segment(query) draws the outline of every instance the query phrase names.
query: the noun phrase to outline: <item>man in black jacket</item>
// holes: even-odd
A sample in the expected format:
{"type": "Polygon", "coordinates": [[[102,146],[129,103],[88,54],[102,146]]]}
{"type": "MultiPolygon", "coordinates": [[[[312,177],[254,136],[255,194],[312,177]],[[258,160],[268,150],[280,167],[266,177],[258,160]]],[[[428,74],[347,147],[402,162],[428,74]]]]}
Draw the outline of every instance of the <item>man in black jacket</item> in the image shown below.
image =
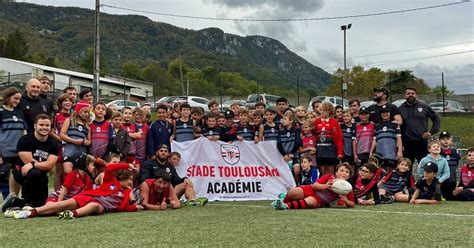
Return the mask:
{"type": "Polygon", "coordinates": [[[409,158],[413,163],[415,158],[419,161],[428,154],[427,146],[428,142],[432,135],[438,132],[440,128],[440,118],[436,112],[428,105],[416,99],[416,89],[412,88],[405,88],[405,96],[406,102],[399,107],[399,110],[403,119],[402,132],[402,141],[404,148],[403,152],[405,157],[409,158]],[[428,119],[432,120],[432,126],[430,131],[428,131],[428,119]]]}
{"type": "Polygon", "coordinates": [[[19,109],[23,112],[28,128],[27,132],[30,133],[34,132],[34,126],[35,118],[40,114],[45,114],[51,117],[52,110],[48,105],[47,101],[40,97],[41,88],[40,87],[40,81],[35,78],[31,78],[27,83],[26,88],[26,94],[22,94],[22,97],[18,106],[19,109]]]}
{"type": "Polygon", "coordinates": [[[140,171],[139,181],[140,183],[147,179],[152,179],[156,178],[161,171],[171,174],[171,183],[175,190],[177,197],[180,198],[184,194],[186,198],[188,203],[192,205],[203,205],[207,203],[207,198],[200,198],[196,199],[194,188],[191,180],[186,177],[181,178],[177,173],[175,167],[171,165],[168,161],[169,152],[169,148],[166,144],[162,144],[156,149],[155,154],[156,158],[145,161],[141,166],[140,171]]]}

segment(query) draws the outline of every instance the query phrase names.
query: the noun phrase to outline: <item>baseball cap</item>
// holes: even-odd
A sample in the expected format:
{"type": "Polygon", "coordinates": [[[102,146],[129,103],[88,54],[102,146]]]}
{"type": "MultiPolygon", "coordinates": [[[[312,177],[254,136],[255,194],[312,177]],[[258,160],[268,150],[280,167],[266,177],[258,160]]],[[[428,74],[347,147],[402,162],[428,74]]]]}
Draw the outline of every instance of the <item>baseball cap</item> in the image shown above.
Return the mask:
{"type": "Polygon", "coordinates": [[[389,110],[387,105],[383,105],[381,108],[380,112],[390,112],[390,110],[389,110]]]}
{"type": "Polygon", "coordinates": [[[369,113],[368,109],[366,109],[368,108],[364,106],[360,108],[359,113],[369,113]]]}
{"type": "Polygon", "coordinates": [[[234,113],[230,110],[228,110],[224,112],[224,115],[226,119],[230,118],[234,118],[234,113]]]}
{"type": "Polygon", "coordinates": [[[169,151],[170,150],[168,146],[169,145],[164,144],[162,144],[158,146],[156,150],[157,151],[163,148],[167,149],[169,151]]]}
{"type": "Polygon", "coordinates": [[[387,95],[387,97],[390,93],[389,90],[383,87],[379,88],[375,88],[373,89],[374,91],[374,93],[382,92],[383,93],[387,95]]]}
{"type": "Polygon", "coordinates": [[[432,162],[428,162],[424,167],[424,171],[427,172],[432,172],[437,173],[438,171],[438,167],[436,163],[432,162]]]}
{"type": "Polygon", "coordinates": [[[450,138],[451,136],[449,132],[445,131],[444,131],[440,133],[439,138],[440,139],[444,137],[450,138]]]}

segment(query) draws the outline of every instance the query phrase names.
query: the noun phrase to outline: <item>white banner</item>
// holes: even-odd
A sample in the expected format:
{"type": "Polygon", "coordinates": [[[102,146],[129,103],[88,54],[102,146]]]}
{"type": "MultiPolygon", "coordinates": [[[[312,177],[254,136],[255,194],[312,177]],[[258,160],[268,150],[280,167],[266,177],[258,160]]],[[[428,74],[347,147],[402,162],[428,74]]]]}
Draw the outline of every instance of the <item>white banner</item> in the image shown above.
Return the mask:
{"type": "Polygon", "coordinates": [[[260,142],[258,144],[248,141],[238,141],[231,144],[218,141],[210,141],[205,138],[200,138],[195,140],[181,143],[172,141],[172,150],[180,153],[182,158],[179,165],[176,169],[181,178],[185,176],[192,179],[197,197],[203,196],[211,200],[228,201],[241,200],[263,200],[276,199],[278,194],[286,191],[290,188],[296,186],[290,170],[278,150],[274,141],[260,142]]]}

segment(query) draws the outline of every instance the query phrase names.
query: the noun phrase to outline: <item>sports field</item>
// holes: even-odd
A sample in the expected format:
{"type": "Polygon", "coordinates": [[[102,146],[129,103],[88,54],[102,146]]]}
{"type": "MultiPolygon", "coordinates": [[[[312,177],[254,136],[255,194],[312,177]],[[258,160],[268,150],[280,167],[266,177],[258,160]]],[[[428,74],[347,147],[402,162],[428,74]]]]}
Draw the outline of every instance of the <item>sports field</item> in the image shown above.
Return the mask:
{"type": "Polygon", "coordinates": [[[109,214],[72,220],[60,220],[56,217],[51,217],[21,220],[9,219],[0,217],[0,238],[2,247],[51,247],[55,246],[102,247],[143,247],[148,246],[167,247],[171,246],[192,247],[221,246],[242,247],[246,246],[283,247],[295,246],[318,247],[330,246],[411,247],[474,247],[474,208],[472,202],[444,202],[438,205],[412,205],[397,203],[389,205],[367,206],[357,206],[353,209],[341,209],[333,208],[309,210],[279,211],[271,209],[269,201],[253,201],[251,202],[214,202],[202,207],[187,207],[177,210],[168,210],[160,212],[145,211],[137,213],[125,213],[109,214]]]}

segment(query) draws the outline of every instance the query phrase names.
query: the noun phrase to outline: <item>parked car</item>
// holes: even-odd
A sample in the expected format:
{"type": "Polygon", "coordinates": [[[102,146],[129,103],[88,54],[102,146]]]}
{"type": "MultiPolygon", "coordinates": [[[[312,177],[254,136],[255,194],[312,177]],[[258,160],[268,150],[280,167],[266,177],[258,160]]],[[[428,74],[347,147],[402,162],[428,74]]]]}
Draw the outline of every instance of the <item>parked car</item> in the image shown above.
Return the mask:
{"type": "Polygon", "coordinates": [[[368,107],[377,103],[374,101],[363,101],[361,102],[360,103],[360,107],[368,107]]]}
{"type": "Polygon", "coordinates": [[[399,107],[407,100],[403,99],[399,99],[394,101],[391,103],[395,105],[398,107],[399,107]]]}
{"type": "Polygon", "coordinates": [[[322,102],[327,102],[331,103],[334,107],[340,105],[338,106],[343,106],[343,108],[348,108],[349,106],[349,101],[340,97],[336,96],[315,96],[317,97],[313,97],[309,103],[308,108],[308,112],[309,112],[313,111],[312,104],[314,101],[319,100],[322,102]]]}
{"type": "Polygon", "coordinates": [[[223,101],[221,108],[222,106],[222,111],[225,111],[230,110],[230,106],[234,103],[239,103],[240,106],[246,106],[246,101],[244,100],[228,100],[224,102],[223,101]]]}
{"type": "Polygon", "coordinates": [[[188,104],[192,107],[199,107],[203,108],[205,112],[209,112],[208,103],[211,102],[207,99],[202,97],[194,96],[178,96],[177,98],[170,103],[172,104],[176,102],[188,102],[188,104]]]}
{"type": "Polygon", "coordinates": [[[281,97],[280,96],[265,94],[266,93],[263,93],[259,94],[252,94],[248,95],[246,102],[246,107],[253,107],[258,102],[263,102],[266,106],[267,107],[276,107],[276,100],[281,97]]]}
{"type": "MultiPolygon", "coordinates": [[[[468,112],[467,108],[466,108],[460,103],[456,101],[448,100],[447,99],[444,103],[444,112],[468,112]]],[[[443,102],[441,101],[437,102],[433,102],[428,105],[436,112],[443,112],[443,102]]]]}
{"type": "Polygon", "coordinates": [[[130,108],[140,107],[140,103],[135,101],[125,100],[115,100],[106,104],[107,107],[113,105],[115,105],[117,110],[121,111],[125,106],[132,107],[130,108]]]}

